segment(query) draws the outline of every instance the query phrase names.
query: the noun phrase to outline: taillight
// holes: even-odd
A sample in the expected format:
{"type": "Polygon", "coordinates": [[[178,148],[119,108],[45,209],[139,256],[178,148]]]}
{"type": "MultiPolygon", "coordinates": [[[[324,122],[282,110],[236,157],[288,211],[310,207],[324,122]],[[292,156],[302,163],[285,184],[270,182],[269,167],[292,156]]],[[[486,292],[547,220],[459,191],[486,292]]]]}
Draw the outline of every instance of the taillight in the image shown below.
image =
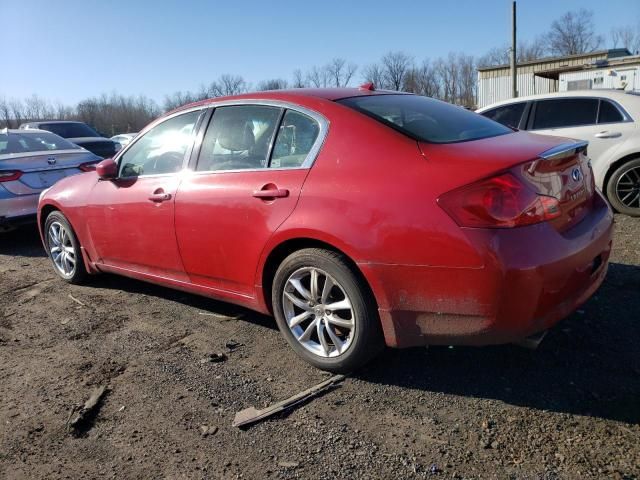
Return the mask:
{"type": "Polygon", "coordinates": [[[465,186],[444,194],[438,199],[438,203],[460,226],[482,228],[508,228],[529,225],[557,218],[561,214],[558,200],[553,197],[536,194],[513,175],[508,172],[495,177],[487,179],[465,186]]]}
{"type": "Polygon", "coordinates": [[[22,176],[23,172],[15,170],[3,170],[5,171],[0,170],[0,182],[4,182],[13,181],[18,179],[22,176]]]}
{"type": "Polygon", "coordinates": [[[78,167],[81,171],[85,172],[94,171],[96,170],[96,166],[98,162],[87,162],[82,164],[81,163],[78,167]]]}

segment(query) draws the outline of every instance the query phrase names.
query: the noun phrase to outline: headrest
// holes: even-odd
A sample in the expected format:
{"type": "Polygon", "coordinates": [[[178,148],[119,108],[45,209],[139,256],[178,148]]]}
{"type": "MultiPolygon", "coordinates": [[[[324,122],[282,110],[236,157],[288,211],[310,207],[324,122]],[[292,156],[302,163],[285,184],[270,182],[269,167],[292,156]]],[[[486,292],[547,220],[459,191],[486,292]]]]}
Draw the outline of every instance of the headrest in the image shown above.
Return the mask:
{"type": "Polygon", "coordinates": [[[245,151],[253,148],[255,141],[251,122],[243,118],[225,118],[221,123],[219,127],[218,142],[222,148],[232,151],[245,151]]]}

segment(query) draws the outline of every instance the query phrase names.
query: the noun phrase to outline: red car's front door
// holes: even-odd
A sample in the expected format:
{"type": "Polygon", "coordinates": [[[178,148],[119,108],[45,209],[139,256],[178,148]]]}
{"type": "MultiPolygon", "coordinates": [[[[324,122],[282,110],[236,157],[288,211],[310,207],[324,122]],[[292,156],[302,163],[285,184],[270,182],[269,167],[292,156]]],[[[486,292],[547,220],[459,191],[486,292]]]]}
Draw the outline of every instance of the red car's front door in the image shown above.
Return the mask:
{"type": "Polygon", "coordinates": [[[261,254],[269,238],[294,210],[309,167],[321,143],[320,135],[326,128],[319,119],[291,110],[261,105],[222,106],[215,110],[206,132],[194,171],[184,177],[177,193],[175,208],[176,233],[184,267],[193,283],[224,291],[251,297],[254,293],[256,268],[261,254]]]}
{"type": "Polygon", "coordinates": [[[119,157],[119,176],[115,180],[99,180],[92,190],[86,208],[89,233],[97,256],[96,261],[107,266],[182,281],[189,281],[181,262],[174,228],[175,200],[177,189],[185,162],[193,143],[195,127],[202,111],[197,110],[169,118],[156,125],[138,139],[119,157]]]}

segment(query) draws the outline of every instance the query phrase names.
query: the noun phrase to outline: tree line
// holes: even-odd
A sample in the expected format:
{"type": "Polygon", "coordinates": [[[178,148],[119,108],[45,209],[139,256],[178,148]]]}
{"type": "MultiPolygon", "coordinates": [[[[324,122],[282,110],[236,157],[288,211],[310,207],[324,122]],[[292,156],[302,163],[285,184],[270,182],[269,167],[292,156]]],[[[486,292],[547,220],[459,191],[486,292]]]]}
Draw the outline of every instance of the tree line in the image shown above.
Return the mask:
{"type": "MultiPolygon", "coordinates": [[[[377,88],[410,92],[435,98],[471,108],[475,105],[478,67],[509,63],[510,47],[506,45],[491,50],[481,57],[475,57],[462,52],[452,52],[441,58],[417,60],[403,51],[391,51],[382,56],[379,61],[361,66],[340,57],[335,57],[325,64],[313,66],[306,71],[295,69],[290,79],[280,78],[265,79],[252,86],[241,75],[223,74],[208,84],[202,84],[196,91],[184,90],[166,95],[161,103],[144,96],[126,96],[115,93],[85,99],[72,106],[50,101],[35,95],[22,100],[5,98],[0,94],[0,127],[16,128],[25,121],[58,119],[83,121],[108,136],[126,132],[136,132],[160,114],[195,101],[253,91],[311,87],[318,88],[350,86],[362,82],[373,82],[377,88]]],[[[549,56],[562,56],[586,53],[604,48],[605,38],[596,32],[592,11],[581,9],[568,12],[552,22],[548,31],[532,40],[519,42],[517,49],[517,62],[523,62],[549,56]]],[[[626,48],[633,53],[640,53],[640,25],[613,28],[610,33],[610,42],[614,48],[626,48]]]]}

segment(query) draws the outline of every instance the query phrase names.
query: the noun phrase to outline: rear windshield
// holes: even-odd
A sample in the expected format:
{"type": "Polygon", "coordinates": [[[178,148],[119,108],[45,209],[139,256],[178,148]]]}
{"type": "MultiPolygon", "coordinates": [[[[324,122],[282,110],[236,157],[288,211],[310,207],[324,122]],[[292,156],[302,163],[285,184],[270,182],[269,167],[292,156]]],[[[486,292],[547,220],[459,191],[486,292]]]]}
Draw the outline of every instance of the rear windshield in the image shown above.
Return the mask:
{"type": "Polygon", "coordinates": [[[64,138],[93,137],[97,137],[101,136],[87,125],[82,123],[45,123],[39,124],[39,128],[45,130],[52,132],[64,138]]]}
{"type": "Polygon", "coordinates": [[[463,108],[430,98],[416,95],[374,95],[370,96],[351,97],[337,101],[369,116],[419,141],[434,143],[451,143],[468,141],[497,136],[514,132],[511,129],[475,113],[468,111],[463,108]]]}
{"type": "Polygon", "coordinates": [[[0,134],[0,155],[22,153],[47,151],[58,150],[79,149],[82,148],[54,134],[44,131],[39,132],[17,133],[0,134]]]}

